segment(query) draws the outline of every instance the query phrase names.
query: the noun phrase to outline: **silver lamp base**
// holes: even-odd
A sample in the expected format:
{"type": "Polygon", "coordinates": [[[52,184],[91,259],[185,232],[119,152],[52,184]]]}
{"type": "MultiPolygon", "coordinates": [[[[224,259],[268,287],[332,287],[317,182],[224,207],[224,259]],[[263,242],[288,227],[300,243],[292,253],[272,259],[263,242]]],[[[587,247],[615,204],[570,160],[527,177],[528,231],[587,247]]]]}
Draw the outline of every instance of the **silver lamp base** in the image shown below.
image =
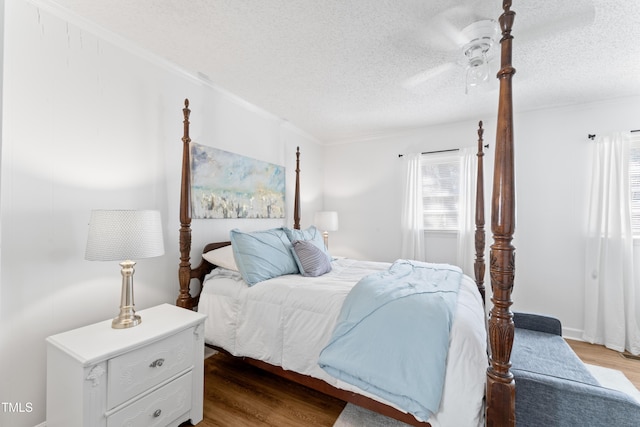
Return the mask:
{"type": "Polygon", "coordinates": [[[121,329],[133,327],[139,325],[142,321],[140,316],[136,314],[132,306],[128,307],[121,307],[119,315],[112,320],[112,328],[117,329],[121,329]]]}
{"type": "Polygon", "coordinates": [[[121,329],[133,327],[139,325],[142,321],[140,316],[136,314],[134,309],[133,288],[133,278],[135,262],[128,260],[120,263],[122,278],[122,285],[120,309],[120,313],[112,322],[112,328],[117,329],[121,329]]]}

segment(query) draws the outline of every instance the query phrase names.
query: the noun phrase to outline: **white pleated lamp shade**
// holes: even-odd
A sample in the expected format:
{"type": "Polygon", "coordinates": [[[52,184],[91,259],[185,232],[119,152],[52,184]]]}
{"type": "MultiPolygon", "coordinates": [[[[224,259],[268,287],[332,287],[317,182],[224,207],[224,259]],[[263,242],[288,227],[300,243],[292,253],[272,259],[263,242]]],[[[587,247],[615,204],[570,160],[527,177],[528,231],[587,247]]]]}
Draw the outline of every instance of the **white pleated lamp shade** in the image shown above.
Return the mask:
{"type": "Polygon", "coordinates": [[[85,255],[85,260],[96,261],[112,261],[135,260],[160,256],[164,254],[164,249],[162,227],[160,212],[153,210],[93,210],[91,214],[88,237],[85,255]]]}

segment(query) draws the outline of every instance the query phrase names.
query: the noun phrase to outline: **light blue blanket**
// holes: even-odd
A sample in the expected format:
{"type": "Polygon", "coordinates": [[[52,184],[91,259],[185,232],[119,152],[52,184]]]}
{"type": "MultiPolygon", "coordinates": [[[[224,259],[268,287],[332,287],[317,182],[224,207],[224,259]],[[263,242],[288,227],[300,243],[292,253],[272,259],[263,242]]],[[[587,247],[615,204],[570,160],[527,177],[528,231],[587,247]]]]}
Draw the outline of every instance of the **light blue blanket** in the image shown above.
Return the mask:
{"type": "Polygon", "coordinates": [[[397,260],[387,271],[371,274],[356,284],[346,298],[331,339],[320,355],[319,364],[326,372],[335,377],[385,399],[421,419],[426,420],[438,410],[442,394],[450,331],[453,320],[462,273],[457,266],[423,263],[417,261],[397,260]]]}

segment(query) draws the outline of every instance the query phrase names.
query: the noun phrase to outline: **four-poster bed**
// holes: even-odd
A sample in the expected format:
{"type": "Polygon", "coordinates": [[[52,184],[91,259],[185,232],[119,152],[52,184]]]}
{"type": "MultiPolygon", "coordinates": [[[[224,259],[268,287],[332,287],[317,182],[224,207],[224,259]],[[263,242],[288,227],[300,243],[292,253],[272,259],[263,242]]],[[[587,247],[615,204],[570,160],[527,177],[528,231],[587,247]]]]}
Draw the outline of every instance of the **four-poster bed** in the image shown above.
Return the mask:
{"type": "MultiPolygon", "coordinates": [[[[483,381],[483,394],[486,400],[486,424],[492,426],[515,425],[515,385],[510,369],[510,356],[514,334],[513,316],[510,310],[514,273],[514,249],[511,243],[513,237],[515,220],[514,162],[513,149],[513,119],[511,79],[516,70],[511,66],[511,30],[515,13],[510,10],[511,1],[504,0],[500,24],[502,29],[501,52],[501,68],[498,74],[500,86],[494,169],[491,222],[491,228],[494,238],[490,254],[490,271],[493,304],[488,322],[488,331],[490,347],[488,364],[484,352],[483,381]]],[[[183,110],[184,122],[181,197],[180,204],[180,259],[179,274],[180,290],[176,305],[193,310],[200,303],[205,277],[217,266],[205,259],[194,269],[190,263],[191,239],[190,192],[189,129],[189,104],[187,99],[183,110]],[[193,278],[200,282],[197,289],[190,289],[193,278]]],[[[356,404],[413,425],[430,425],[401,410],[397,406],[363,393],[335,386],[315,377],[289,370],[253,357],[245,357],[246,361],[267,370],[325,393],[356,404]]],[[[477,293],[484,302],[484,256],[485,238],[484,231],[483,160],[482,121],[478,129],[478,170],[476,206],[476,260],[474,267],[476,278],[477,293]]],[[[294,214],[294,230],[300,230],[299,193],[300,152],[296,151],[296,176],[294,214]]],[[[203,254],[228,247],[231,241],[206,244],[203,254]]],[[[480,325],[483,331],[485,326],[484,309],[480,325]]]]}

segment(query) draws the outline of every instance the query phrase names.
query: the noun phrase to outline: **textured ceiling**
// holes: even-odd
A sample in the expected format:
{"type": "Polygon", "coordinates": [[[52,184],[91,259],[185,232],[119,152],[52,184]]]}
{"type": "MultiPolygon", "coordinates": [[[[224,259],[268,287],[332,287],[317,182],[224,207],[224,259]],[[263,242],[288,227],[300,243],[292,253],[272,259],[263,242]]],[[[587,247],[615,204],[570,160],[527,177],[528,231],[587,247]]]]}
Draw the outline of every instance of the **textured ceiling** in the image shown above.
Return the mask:
{"type": "MultiPolygon", "coordinates": [[[[442,67],[458,58],[459,51],[446,28],[458,30],[477,19],[496,18],[501,14],[501,0],[446,1],[442,0],[124,0],[55,0],[58,5],[164,58],[263,109],[286,120],[323,142],[329,143],[376,136],[408,128],[469,119],[480,119],[494,116],[497,109],[497,88],[465,94],[463,68],[458,65],[442,67]],[[407,84],[412,77],[429,75],[425,70],[446,70],[418,83],[407,84]]],[[[512,8],[516,13],[513,63],[517,70],[514,80],[514,103],[517,111],[600,100],[640,94],[640,2],[616,0],[514,0],[512,8]]]]}

